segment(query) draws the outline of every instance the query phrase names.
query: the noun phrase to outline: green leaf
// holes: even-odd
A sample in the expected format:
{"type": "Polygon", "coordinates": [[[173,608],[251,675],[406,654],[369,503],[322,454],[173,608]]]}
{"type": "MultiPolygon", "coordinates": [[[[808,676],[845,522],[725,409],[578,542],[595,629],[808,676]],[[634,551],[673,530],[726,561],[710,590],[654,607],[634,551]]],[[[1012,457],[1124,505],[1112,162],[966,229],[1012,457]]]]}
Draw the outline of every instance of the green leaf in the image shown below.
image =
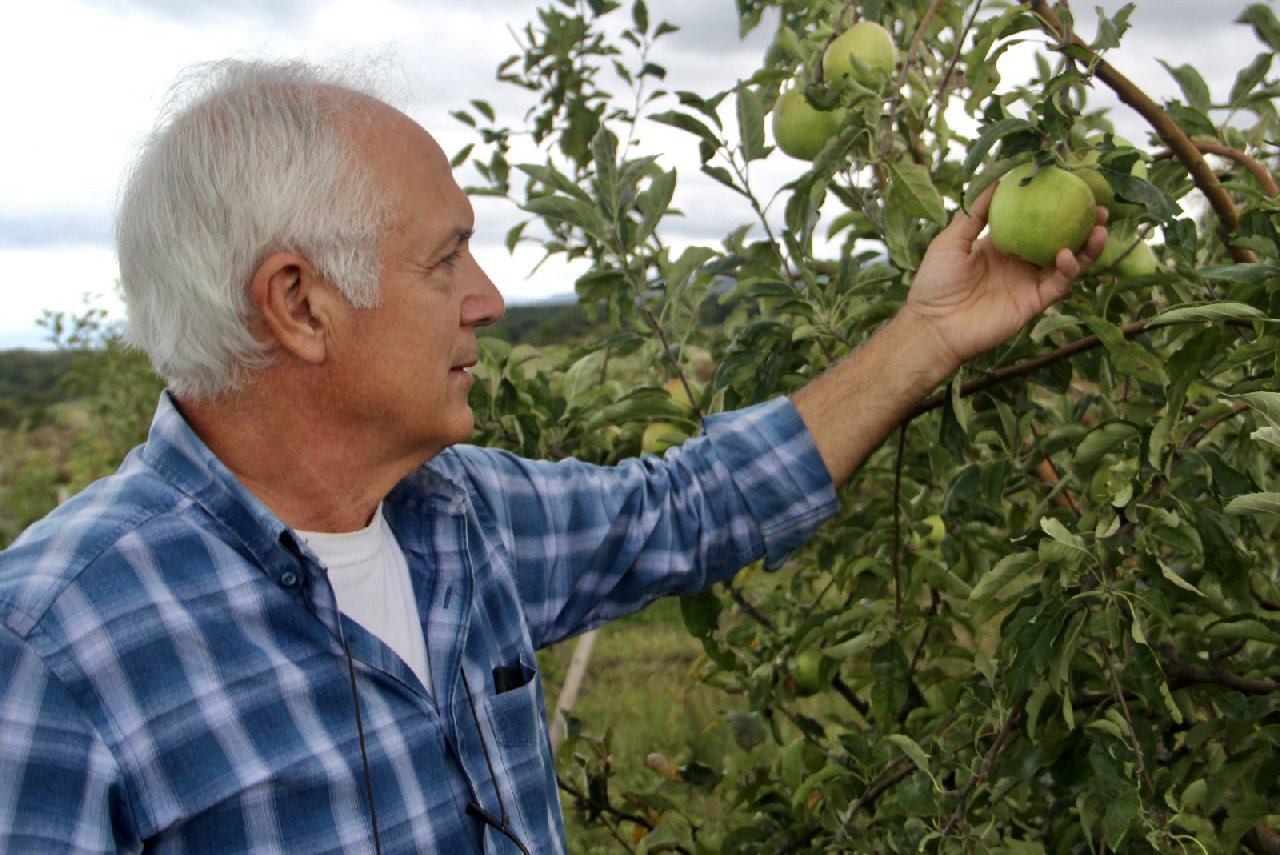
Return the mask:
{"type": "Polygon", "coordinates": [[[939,225],[945,225],[946,213],[941,196],[934,186],[929,170],[923,166],[905,158],[899,158],[890,164],[890,182],[888,204],[899,204],[909,213],[927,219],[939,225]]]}
{"type": "Polygon", "coordinates": [[[1235,302],[1207,302],[1175,306],[1161,312],[1151,320],[1149,327],[1178,323],[1202,321],[1207,322],[1217,322],[1231,320],[1268,320],[1262,311],[1251,305],[1235,302]]]}
{"type": "Polygon", "coordinates": [[[759,713],[735,710],[731,710],[724,715],[737,745],[744,751],[749,751],[764,742],[768,736],[768,731],[759,713]]]}
{"type": "Polygon", "coordinates": [[[1162,561],[1159,561],[1162,576],[1177,587],[1201,597],[1205,596],[1198,588],[1183,578],[1162,561]]]}
{"type": "Polygon", "coordinates": [[[1280,265],[1268,263],[1244,263],[1240,264],[1209,266],[1202,267],[1197,271],[1202,278],[1237,282],[1247,284],[1263,284],[1280,285],[1280,265]]]}
{"type": "Polygon", "coordinates": [[[1205,629],[1205,637],[1216,639],[1261,641],[1273,645],[1280,644],[1280,633],[1268,626],[1260,620],[1249,618],[1216,622],[1205,629]]]}
{"type": "MultiPolygon", "coordinates": [[[[677,128],[698,137],[714,150],[718,150],[720,146],[720,141],[714,132],[699,119],[686,113],[671,111],[667,111],[650,116],[651,120],[677,128]]],[[[710,158],[703,158],[704,162],[710,158]]]]}
{"type": "Polygon", "coordinates": [[[642,220],[635,234],[634,241],[636,245],[642,244],[652,235],[661,219],[667,212],[673,198],[676,186],[677,176],[675,168],[667,171],[659,171],[653,178],[647,190],[637,197],[637,206],[642,214],[642,220]]]}
{"type": "Polygon", "coordinates": [[[1268,5],[1261,3],[1256,3],[1249,6],[1235,19],[1235,23],[1252,25],[1259,40],[1268,46],[1274,51],[1280,52],[1280,24],[1277,20],[1276,15],[1268,5]]]}
{"type": "Polygon", "coordinates": [[[1125,851],[1121,844],[1131,824],[1137,817],[1141,808],[1139,796],[1135,789],[1127,789],[1109,802],[1103,820],[1109,851],[1125,851]]]}
{"type": "Polygon", "coordinates": [[[719,599],[714,592],[708,589],[696,594],[679,597],[679,604],[682,619],[687,631],[694,637],[701,638],[710,635],[717,628],[721,605],[719,599]]]}
{"type": "Polygon", "coordinates": [[[1240,71],[1233,85],[1229,98],[1229,105],[1233,108],[1237,108],[1243,105],[1256,87],[1264,81],[1271,66],[1274,54],[1268,52],[1260,54],[1246,67],[1240,71]]]}
{"type": "Polygon", "coordinates": [[[1038,613],[1018,630],[1015,637],[1017,653],[1005,673],[1007,685],[1011,692],[1018,693],[1027,689],[1042,676],[1052,654],[1054,643],[1060,634],[1070,611],[1066,605],[1051,609],[1047,607],[1038,613]]]}
{"type": "Polygon", "coordinates": [[[749,162],[765,157],[769,151],[765,143],[764,124],[764,111],[757,93],[750,87],[743,85],[738,87],[736,95],[736,106],[737,118],[744,157],[749,162]]]}
{"type": "Polygon", "coordinates": [[[598,384],[602,366],[607,355],[602,351],[597,351],[586,355],[574,362],[565,373],[562,385],[562,395],[570,405],[580,404],[583,397],[598,384]]]}
{"type": "Polygon", "coordinates": [[[968,603],[973,606],[979,606],[992,599],[1017,578],[1027,573],[1040,562],[1036,553],[1022,552],[1004,556],[998,563],[979,580],[968,597],[968,603]]]}
{"type": "Polygon", "coordinates": [[[916,742],[907,735],[898,733],[888,735],[886,739],[901,750],[916,766],[930,778],[936,790],[940,788],[937,781],[931,773],[927,755],[916,742]]]}
{"type": "Polygon", "coordinates": [[[588,203],[591,201],[590,195],[574,181],[553,167],[546,165],[525,163],[516,165],[517,169],[523,172],[531,178],[549,188],[588,203]]]}
{"type": "Polygon", "coordinates": [[[1181,209],[1174,200],[1148,181],[1128,173],[1113,169],[1105,165],[1099,165],[1098,170],[1107,180],[1115,190],[1118,197],[1142,205],[1151,218],[1166,224],[1170,223],[1181,213],[1181,209]]]}
{"type": "Polygon", "coordinates": [[[969,146],[962,168],[962,179],[969,179],[981,164],[987,153],[995,144],[1014,132],[1031,129],[1030,123],[1020,118],[1004,118],[984,127],[978,137],[969,146]]]}
{"type": "Polygon", "coordinates": [[[579,228],[589,235],[600,238],[604,236],[605,226],[598,210],[591,204],[561,195],[550,195],[530,199],[522,206],[526,211],[549,220],[562,223],[579,228]]]}
{"type": "Polygon", "coordinates": [[[845,660],[869,648],[878,638],[880,634],[878,630],[872,629],[864,632],[848,640],[823,648],[822,652],[824,656],[837,660],[845,660]]]}
{"type": "Polygon", "coordinates": [[[1228,514],[1237,515],[1251,514],[1273,516],[1280,516],[1280,493],[1272,492],[1258,492],[1235,497],[1228,504],[1225,509],[1228,514]]]}
{"type": "Polygon", "coordinates": [[[798,810],[805,804],[810,794],[828,779],[839,776],[849,776],[852,772],[840,765],[832,764],[824,767],[804,780],[792,795],[791,806],[793,810],[798,810]]]}
{"type": "Polygon", "coordinates": [[[966,211],[970,209],[976,200],[986,188],[997,181],[1005,174],[1016,166],[1027,161],[1027,157],[1022,156],[998,160],[994,162],[985,170],[971,179],[965,187],[963,204],[966,211]]]}
{"type": "Polygon", "coordinates": [[[1280,428],[1280,392],[1258,391],[1243,394],[1237,397],[1243,400],[1253,409],[1263,415],[1273,427],[1280,428]]]}
{"type": "Polygon", "coordinates": [[[1264,442],[1280,448],[1280,428],[1267,426],[1259,429],[1250,434],[1250,438],[1260,442],[1264,442]]]}
{"type": "Polygon", "coordinates": [[[701,168],[702,172],[735,192],[749,199],[750,195],[747,191],[738,185],[730,172],[725,168],[717,165],[707,164],[704,163],[701,168]]]}
{"type": "Polygon", "coordinates": [[[695,271],[715,255],[715,251],[707,247],[691,246],[684,249],[676,261],[670,265],[660,264],[660,272],[665,282],[665,286],[669,293],[684,286],[695,271]]]}
{"type": "Polygon", "coordinates": [[[637,31],[642,34],[647,33],[649,26],[648,10],[644,0],[635,0],[632,9],[633,22],[637,31]]]}
{"type": "Polygon", "coordinates": [[[509,252],[513,252],[523,233],[530,221],[526,220],[520,222],[513,226],[507,231],[504,242],[506,248],[509,252]]]}
{"type": "Polygon", "coordinates": [[[1117,446],[1140,435],[1141,431],[1135,424],[1125,421],[1116,420],[1104,423],[1091,430],[1077,446],[1073,459],[1074,465],[1085,471],[1091,470],[1103,456],[1117,446]]]}
{"type": "Polygon", "coordinates": [[[1156,60],[1168,70],[1178,84],[1188,105],[1199,112],[1206,113],[1211,109],[1211,94],[1207,85],[1197,70],[1190,65],[1186,64],[1175,67],[1162,60],[1156,60]]]}
{"type": "Polygon", "coordinates": [[[1087,316],[1084,320],[1090,329],[1103,343],[1117,371],[1122,374],[1140,376],[1144,374],[1157,381],[1162,386],[1168,386],[1168,380],[1162,361],[1141,345],[1126,339],[1122,330],[1116,325],[1095,316],[1087,316]]]}
{"type": "Polygon", "coordinates": [[[450,160],[450,167],[456,169],[466,162],[474,148],[474,144],[467,144],[460,149],[450,160]]]}

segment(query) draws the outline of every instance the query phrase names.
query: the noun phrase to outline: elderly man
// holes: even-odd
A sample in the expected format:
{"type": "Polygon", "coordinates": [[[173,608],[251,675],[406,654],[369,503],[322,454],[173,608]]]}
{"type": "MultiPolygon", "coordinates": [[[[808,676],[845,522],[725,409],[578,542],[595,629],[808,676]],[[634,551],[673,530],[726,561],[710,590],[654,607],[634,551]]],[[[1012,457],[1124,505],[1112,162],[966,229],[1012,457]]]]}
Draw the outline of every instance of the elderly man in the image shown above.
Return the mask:
{"type": "Polygon", "coordinates": [[[1100,249],[1106,233],[1099,226],[1078,258],[1063,250],[1053,270],[1006,259],[979,238],[988,197],[945,229],[930,251],[902,311],[862,349],[795,396],[707,420],[704,436],[669,454],[612,468],[530,461],[466,445],[477,328],[499,319],[504,301],[470,252],[473,212],[437,142],[411,119],[344,80],[301,65],[228,63],[213,68],[148,141],[122,195],[117,236],[131,335],[168,383],[148,440],[119,469],[34,526],[0,558],[0,843],[3,851],[364,852],[564,852],[564,838],[534,650],[673,594],[700,590],[758,558],[780,559],[834,511],[834,493],[909,409],[967,358],[997,344],[1066,291],[1100,249]]]}

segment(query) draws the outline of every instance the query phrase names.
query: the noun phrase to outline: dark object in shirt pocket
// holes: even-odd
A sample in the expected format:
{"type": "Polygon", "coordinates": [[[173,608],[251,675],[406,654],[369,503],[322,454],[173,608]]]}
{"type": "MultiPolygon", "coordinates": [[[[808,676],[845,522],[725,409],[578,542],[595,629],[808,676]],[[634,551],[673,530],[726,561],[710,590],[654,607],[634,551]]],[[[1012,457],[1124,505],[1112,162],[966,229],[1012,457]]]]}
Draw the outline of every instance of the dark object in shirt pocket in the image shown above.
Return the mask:
{"type": "MultiPolygon", "coordinates": [[[[497,741],[506,747],[524,746],[530,748],[541,744],[545,737],[545,727],[542,716],[542,704],[536,668],[521,662],[493,669],[494,692],[484,703],[497,741]]],[[[513,765],[536,761],[538,752],[530,751],[527,756],[520,752],[508,755],[506,762],[513,765]]]]}
{"type": "Polygon", "coordinates": [[[495,667],[492,672],[495,696],[526,686],[534,677],[536,673],[534,669],[517,660],[514,664],[495,667]]]}

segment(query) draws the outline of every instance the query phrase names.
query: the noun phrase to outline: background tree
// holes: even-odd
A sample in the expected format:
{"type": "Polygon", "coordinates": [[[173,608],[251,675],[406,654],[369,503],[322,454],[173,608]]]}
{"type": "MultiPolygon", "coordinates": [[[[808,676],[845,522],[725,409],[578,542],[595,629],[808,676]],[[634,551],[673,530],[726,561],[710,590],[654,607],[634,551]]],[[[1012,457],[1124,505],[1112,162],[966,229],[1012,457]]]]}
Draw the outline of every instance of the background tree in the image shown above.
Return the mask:
{"type": "Polygon", "coordinates": [[[705,649],[699,676],[741,702],[726,718],[736,746],[713,764],[650,759],[651,786],[618,793],[607,740],[575,733],[563,785],[579,821],[608,825],[616,845],[646,852],[954,851],[1069,852],[1277,851],[1280,808],[1280,586],[1277,579],[1280,257],[1275,179],[1277,20],[1268,5],[1251,5],[1238,21],[1257,45],[1228,92],[1212,92],[1194,67],[1166,65],[1182,97],[1157,105],[1105,59],[1128,33],[1129,6],[1081,35],[1066,3],[737,1],[742,32],[776,19],[778,30],[759,67],[726,92],[683,91],[651,57],[673,23],[650,20],[643,0],[563,0],[540,7],[497,77],[530,93],[529,113],[513,122],[477,100],[455,114],[478,134],[454,161],[475,165],[479,192],[507,198],[529,215],[507,237],[591,266],[575,285],[583,310],[612,330],[583,346],[538,351],[488,340],[475,399],[483,440],[528,453],[609,461],[640,450],[645,426],[660,421],[668,438],[695,433],[700,416],[789,392],[856,347],[901,304],[925,246],[953,212],[1015,165],[1071,167],[1112,199],[1117,245],[1067,299],[1010,342],[967,366],[907,420],[846,490],[842,515],[775,575],[752,569],[729,587],[682,602],[686,624],[705,649]],[[676,246],[668,237],[679,175],[658,153],[641,148],[655,122],[683,131],[705,174],[755,213],[715,245],[676,246]],[[757,188],[751,166],[784,155],[770,145],[767,116],[787,87],[799,87],[810,109],[838,118],[833,132],[780,190],[757,188]],[[835,80],[821,60],[828,44],[859,20],[880,23],[897,47],[891,72],[864,60],[835,80]],[[1129,144],[1089,99],[1106,86],[1151,129],[1129,144]],[[1034,70],[1026,79],[1001,80],[997,60],[1019,42],[1038,46],[1034,70]],[[705,817],[688,807],[680,789],[712,789],[727,809],[705,817]],[[512,155],[528,135],[537,153],[512,155]]]}

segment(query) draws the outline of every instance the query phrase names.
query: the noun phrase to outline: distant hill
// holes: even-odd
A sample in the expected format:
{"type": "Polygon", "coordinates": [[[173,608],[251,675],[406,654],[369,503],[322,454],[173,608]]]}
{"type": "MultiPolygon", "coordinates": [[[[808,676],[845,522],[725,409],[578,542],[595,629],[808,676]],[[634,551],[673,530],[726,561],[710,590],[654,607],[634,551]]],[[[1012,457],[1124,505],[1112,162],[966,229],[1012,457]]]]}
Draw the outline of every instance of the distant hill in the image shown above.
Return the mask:
{"type": "Polygon", "coordinates": [[[572,296],[564,299],[528,304],[508,304],[502,320],[496,325],[482,329],[480,335],[499,337],[515,344],[523,343],[538,346],[575,343],[597,331],[596,326],[589,322],[583,313],[580,305],[572,296]]]}
{"type": "Polygon", "coordinates": [[[63,351],[12,349],[0,351],[0,427],[12,427],[25,417],[33,424],[43,423],[45,410],[52,405],[64,400],[67,396],[60,382],[72,366],[74,354],[63,351]]]}
{"type": "MultiPolygon", "coordinates": [[[[15,426],[25,418],[32,425],[43,424],[47,408],[71,397],[60,382],[72,366],[75,354],[65,351],[52,350],[0,349],[0,428],[15,426]]],[[[514,344],[524,343],[540,346],[578,342],[593,332],[594,326],[586,320],[578,303],[572,297],[538,303],[508,305],[502,322],[481,331],[482,335],[500,337],[514,344]]]]}

